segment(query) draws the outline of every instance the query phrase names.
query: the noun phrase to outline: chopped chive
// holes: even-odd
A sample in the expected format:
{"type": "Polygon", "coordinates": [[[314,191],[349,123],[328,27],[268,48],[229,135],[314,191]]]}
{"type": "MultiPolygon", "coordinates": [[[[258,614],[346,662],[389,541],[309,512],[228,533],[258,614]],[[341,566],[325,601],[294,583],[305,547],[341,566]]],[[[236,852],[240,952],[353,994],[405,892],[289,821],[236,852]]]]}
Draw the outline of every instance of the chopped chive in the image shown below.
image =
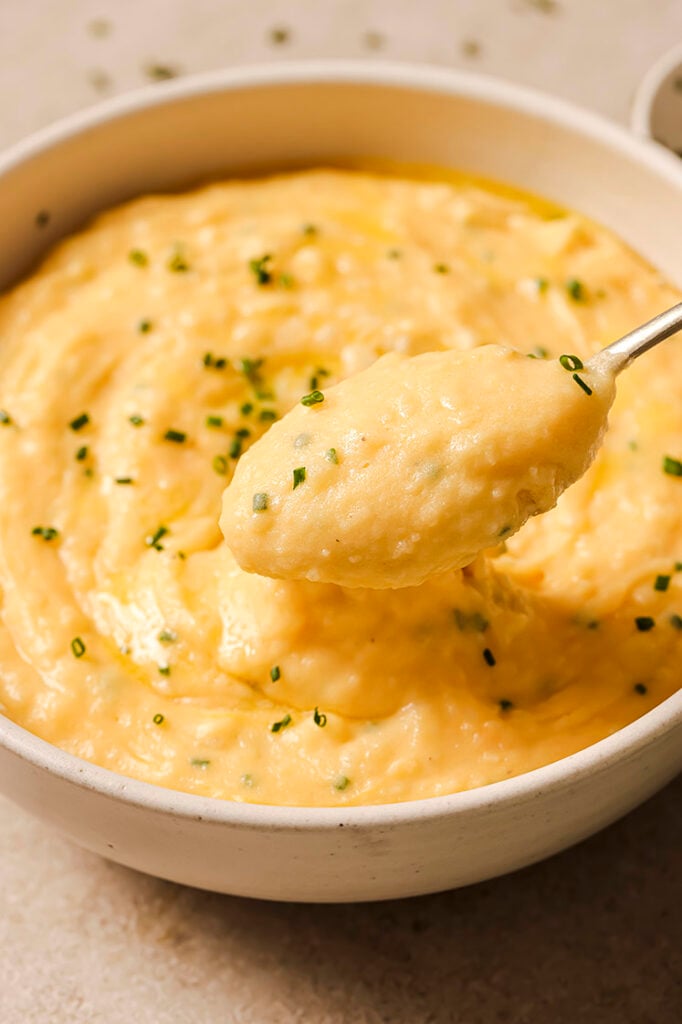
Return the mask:
{"type": "Polygon", "coordinates": [[[251,788],[254,786],[254,781],[253,776],[249,773],[244,773],[240,778],[240,782],[245,786],[251,788]]]}
{"type": "Polygon", "coordinates": [[[159,725],[163,724],[165,720],[165,715],[158,713],[154,715],[152,720],[154,724],[159,725]]]}
{"type": "Polygon", "coordinates": [[[151,320],[147,319],[141,319],[138,324],[138,329],[139,333],[149,333],[152,329],[153,324],[151,320]]]}
{"type": "Polygon", "coordinates": [[[260,378],[258,372],[263,365],[264,359],[260,358],[253,359],[247,357],[236,361],[235,365],[238,371],[253,383],[259,382],[260,378]]]}
{"type": "Polygon", "coordinates": [[[532,352],[528,353],[528,358],[541,359],[548,359],[549,353],[547,349],[541,346],[535,346],[532,352]]]}
{"type": "Polygon", "coordinates": [[[277,414],[275,410],[269,409],[262,409],[259,414],[259,420],[262,422],[274,422],[277,418],[277,414]]]}
{"type": "Polygon", "coordinates": [[[581,389],[589,396],[593,394],[593,390],[587,384],[576,372],[572,376],[574,381],[578,384],[581,389]]]}
{"type": "Polygon", "coordinates": [[[301,403],[305,406],[311,406],[322,403],[324,400],[324,394],[318,390],[314,390],[301,398],[301,403]]]}
{"type": "Polygon", "coordinates": [[[226,475],[228,470],[228,462],[225,456],[218,454],[212,459],[212,467],[215,472],[220,475],[226,475]]]}
{"type": "Polygon", "coordinates": [[[543,294],[548,290],[549,286],[549,279],[542,277],[537,277],[535,281],[538,293],[543,294]]]}
{"type": "Polygon", "coordinates": [[[217,357],[208,351],[203,357],[203,363],[204,367],[219,370],[225,369],[228,365],[228,361],[226,357],[217,357]]]}
{"type": "Polygon", "coordinates": [[[311,391],[316,390],[319,385],[319,377],[327,377],[330,375],[330,371],[324,368],[318,368],[315,372],[311,377],[309,381],[309,387],[311,391]]]}
{"type": "Polygon", "coordinates": [[[232,459],[238,459],[242,452],[242,440],[236,436],[231,442],[229,450],[229,457],[232,459]]]}
{"type": "Polygon", "coordinates": [[[134,483],[134,479],[131,477],[115,477],[115,483],[119,485],[131,485],[134,483]]]}
{"type": "Polygon", "coordinates": [[[286,714],[281,720],[276,722],[271,725],[271,732],[277,733],[286,728],[292,722],[292,718],[290,714],[286,714]]]}
{"type": "Polygon", "coordinates": [[[173,643],[178,640],[178,635],[176,631],[168,628],[164,628],[158,635],[159,642],[164,643],[173,643]]]}
{"type": "Polygon", "coordinates": [[[682,477],[682,461],[669,456],[663,456],[663,472],[671,476],[682,477]]]}
{"type": "Polygon", "coordinates": [[[272,261],[273,258],[271,254],[266,254],[261,257],[249,260],[249,269],[254,275],[259,286],[264,286],[272,283],[272,272],[268,266],[272,261]]]}
{"type": "Polygon", "coordinates": [[[148,265],[149,261],[148,255],[142,250],[138,249],[134,249],[129,252],[128,257],[129,261],[139,267],[144,267],[148,265]]]}
{"type": "Polygon", "coordinates": [[[301,228],[301,233],[306,237],[312,237],[317,235],[319,230],[317,226],[311,223],[305,223],[301,228]]]}
{"type": "Polygon", "coordinates": [[[679,561],[674,563],[674,571],[677,572],[682,572],[682,562],[679,561]]]}
{"type": "Polygon", "coordinates": [[[305,481],[306,477],[306,467],[298,467],[293,470],[293,491],[301,484],[305,481]]]}
{"type": "Polygon", "coordinates": [[[503,698],[498,701],[498,703],[501,711],[506,712],[512,709],[515,706],[511,700],[503,698]]]}
{"type": "Polygon", "coordinates": [[[46,541],[51,541],[58,537],[59,533],[57,529],[53,527],[36,526],[31,531],[33,536],[39,536],[46,541]]]}
{"type": "Polygon", "coordinates": [[[138,414],[134,414],[129,417],[129,421],[133,426],[138,427],[144,424],[145,421],[143,417],[138,414]]]}
{"type": "Polygon", "coordinates": [[[166,676],[170,676],[171,672],[171,669],[169,665],[158,665],[158,671],[160,675],[166,676]]]}
{"type": "Polygon", "coordinates": [[[671,579],[671,575],[666,575],[660,574],[656,576],[654,584],[654,589],[657,591],[664,592],[668,589],[671,579]]]}
{"type": "Polygon", "coordinates": [[[154,533],[149,535],[145,539],[145,544],[149,547],[151,547],[157,550],[163,550],[163,546],[160,544],[160,540],[169,533],[169,529],[163,525],[159,525],[154,533]]]}
{"type": "Polygon", "coordinates": [[[253,411],[254,407],[252,403],[248,402],[240,406],[240,411],[241,415],[246,416],[250,415],[253,411]]]}
{"type": "Polygon", "coordinates": [[[577,302],[583,302],[586,298],[586,293],[584,284],[577,279],[572,279],[566,282],[566,289],[570,297],[577,302]]]}
{"type": "Polygon", "coordinates": [[[189,265],[185,258],[180,251],[176,251],[169,260],[167,266],[168,270],[175,273],[183,273],[189,270],[189,265]]]}
{"type": "Polygon", "coordinates": [[[70,421],[68,425],[72,430],[77,432],[87,425],[91,421],[88,413],[84,412],[77,417],[70,421]]]}
{"type": "Polygon", "coordinates": [[[0,409],[0,425],[5,426],[11,425],[13,421],[9,413],[5,409],[0,409]]]}
{"type": "Polygon", "coordinates": [[[483,653],[483,658],[487,664],[491,667],[496,666],[496,660],[494,655],[490,648],[485,648],[482,653],[483,653]]]}
{"type": "Polygon", "coordinates": [[[251,437],[251,430],[248,428],[239,428],[235,433],[237,438],[244,439],[251,437]]]}
{"type": "Polygon", "coordinates": [[[672,627],[678,631],[682,631],[682,616],[674,612],[670,617],[669,621],[672,627]]]}
{"type": "Polygon", "coordinates": [[[253,512],[262,512],[268,509],[268,497],[267,493],[261,492],[253,494],[252,505],[253,512]]]}
{"type": "Polygon", "coordinates": [[[195,767],[205,770],[211,763],[210,759],[200,758],[194,757],[190,759],[190,764],[195,767]]]}
{"type": "Polygon", "coordinates": [[[270,678],[272,682],[277,682],[281,677],[281,671],[279,666],[275,664],[270,670],[270,678]]]}
{"type": "Polygon", "coordinates": [[[340,775],[335,779],[333,784],[335,790],[339,791],[343,791],[349,786],[351,781],[348,777],[344,775],[340,775]]]}
{"type": "Polygon", "coordinates": [[[327,723],[327,715],[323,713],[320,713],[317,705],[314,710],[313,721],[314,719],[314,724],[321,728],[325,727],[327,723]]]}
{"type": "Polygon", "coordinates": [[[489,628],[489,622],[481,613],[476,611],[469,613],[465,613],[459,609],[455,609],[454,614],[455,622],[459,630],[463,632],[472,632],[483,633],[489,628]]]}
{"type": "Polygon", "coordinates": [[[223,417],[214,415],[208,415],[205,422],[207,427],[212,428],[220,428],[223,424],[223,417]]]}
{"type": "Polygon", "coordinates": [[[655,627],[655,621],[652,617],[646,616],[639,616],[634,619],[636,627],[639,631],[645,632],[649,631],[655,627]]]}
{"type": "Polygon", "coordinates": [[[581,359],[577,355],[563,354],[558,358],[560,363],[563,368],[570,372],[583,369],[584,365],[581,359]]]}
{"type": "Polygon", "coordinates": [[[436,273],[441,274],[446,274],[450,272],[450,268],[448,264],[440,262],[442,263],[436,263],[433,268],[436,273]]]}
{"type": "Polygon", "coordinates": [[[87,458],[88,454],[88,446],[81,446],[76,452],[75,457],[76,461],[83,461],[87,458]]]}
{"type": "Polygon", "coordinates": [[[329,462],[333,464],[338,464],[338,456],[337,452],[335,448],[329,448],[325,453],[325,459],[329,462]]]}
{"type": "Polygon", "coordinates": [[[257,389],[255,393],[257,398],[261,401],[273,401],[275,397],[274,393],[270,390],[261,389],[257,389]]]}
{"type": "Polygon", "coordinates": [[[646,695],[648,691],[648,687],[642,683],[636,683],[633,688],[636,693],[640,695],[646,695]]]}
{"type": "Polygon", "coordinates": [[[173,429],[168,429],[163,436],[163,439],[175,443],[183,443],[186,441],[187,437],[186,433],[184,432],[173,429]]]}
{"type": "Polygon", "coordinates": [[[85,645],[83,641],[80,637],[75,637],[71,642],[70,646],[73,654],[75,658],[81,658],[85,654],[86,650],[85,645]]]}

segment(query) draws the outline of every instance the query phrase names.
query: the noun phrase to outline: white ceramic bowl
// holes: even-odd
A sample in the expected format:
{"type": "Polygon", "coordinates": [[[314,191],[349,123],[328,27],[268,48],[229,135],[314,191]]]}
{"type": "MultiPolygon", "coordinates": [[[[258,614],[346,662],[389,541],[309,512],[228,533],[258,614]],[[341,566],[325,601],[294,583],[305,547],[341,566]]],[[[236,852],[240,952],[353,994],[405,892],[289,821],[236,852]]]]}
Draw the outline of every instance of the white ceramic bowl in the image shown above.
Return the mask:
{"type": "MultiPolygon", "coordinates": [[[[151,88],[78,115],[14,148],[0,163],[0,287],[27,270],[44,248],[101,208],[150,190],[173,189],[219,175],[333,162],[335,158],[376,156],[453,166],[512,182],[577,208],[612,227],[673,279],[682,285],[679,240],[682,223],[682,166],[666,153],[597,118],[540,95],[494,80],[438,70],[387,65],[313,63],[230,71],[151,88]]],[[[337,810],[254,806],[196,797],[125,778],[62,752],[8,721],[0,719],[0,786],[8,796],[88,849],[148,873],[208,889],[263,898],[318,901],[361,900],[412,895],[470,883],[527,865],[591,834],[651,795],[682,767],[682,691],[623,730],[573,756],[518,777],[469,792],[408,803],[337,810]]]]}
{"type": "Polygon", "coordinates": [[[638,88],[633,102],[631,124],[634,131],[641,136],[652,138],[678,155],[682,155],[682,45],[678,45],[666,53],[647,71],[638,88]]]}

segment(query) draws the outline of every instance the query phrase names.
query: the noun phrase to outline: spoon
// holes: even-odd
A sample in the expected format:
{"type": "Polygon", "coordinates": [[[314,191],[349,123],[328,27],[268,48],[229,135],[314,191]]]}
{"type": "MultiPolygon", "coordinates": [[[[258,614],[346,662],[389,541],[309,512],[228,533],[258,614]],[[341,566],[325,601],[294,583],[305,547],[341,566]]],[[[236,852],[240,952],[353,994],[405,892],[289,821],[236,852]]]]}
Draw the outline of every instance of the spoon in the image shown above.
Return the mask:
{"type": "Polygon", "coordinates": [[[419,585],[430,576],[468,565],[480,551],[496,546],[517,531],[529,517],[550,510],[564,490],[584,474],[600,447],[615,394],[615,379],[634,359],[682,328],[682,302],[603,349],[584,363],[577,356],[563,355],[559,360],[536,359],[494,344],[463,351],[432,352],[409,358],[391,352],[358,374],[323,392],[312,392],[278,422],[239,460],[232,482],[224,493],[220,527],[237,561],[245,570],[263,575],[379,589],[419,585]]]}

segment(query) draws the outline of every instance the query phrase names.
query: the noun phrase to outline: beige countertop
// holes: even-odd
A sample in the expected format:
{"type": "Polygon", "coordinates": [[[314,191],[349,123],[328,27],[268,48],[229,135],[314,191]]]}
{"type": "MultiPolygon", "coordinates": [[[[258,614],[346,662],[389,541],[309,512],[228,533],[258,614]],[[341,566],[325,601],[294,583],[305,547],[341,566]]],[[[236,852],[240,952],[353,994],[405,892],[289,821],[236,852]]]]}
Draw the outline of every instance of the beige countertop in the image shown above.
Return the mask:
{"type": "MultiPolygon", "coordinates": [[[[139,875],[80,850],[0,800],[0,1024],[275,1024],[301,1021],[309,1024],[678,1024],[682,1017],[682,778],[621,822],[570,851],[510,877],[449,893],[401,902],[352,906],[276,905],[198,892],[139,875]]],[[[259,60],[311,57],[366,57],[420,60],[494,73],[548,90],[625,122],[641,74],[670,46],[682,40],[682,0],[192,0],[0,0],[0,145],[5,145],[64,114],[155,78],[259,60]]]]}

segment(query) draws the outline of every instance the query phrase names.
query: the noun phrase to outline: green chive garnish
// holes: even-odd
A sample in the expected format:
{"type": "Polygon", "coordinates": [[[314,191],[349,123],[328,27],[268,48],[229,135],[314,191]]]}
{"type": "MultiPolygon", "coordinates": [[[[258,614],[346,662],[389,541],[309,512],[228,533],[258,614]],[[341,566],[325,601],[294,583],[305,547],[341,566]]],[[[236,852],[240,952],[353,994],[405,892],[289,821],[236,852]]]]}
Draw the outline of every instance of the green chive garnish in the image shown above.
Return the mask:
{"type": "Polygon", "coordinates": [[[666,592],[668,588],[671,580],[671,576],[659,574],[656,577],[654,584],[654,589],[657,591],[666,592]]]}
{"type": "Polygon", "coordinates": [[[200,758],[194,757],[190,759],[190,764],[195,767],[205,770],[211,763],[210,759],[200,758]]]}
{"type": "Polygon", "coordinates": [[[211,368],[221,370],[225,369],[228,365],[228,361],[226,357],[217,357],[208,351],[204,356],[202,361],[204,366],[207,368],[211,368]]]}
{"type": "Polygon", "coordinates": [[[320,713],[317,705],[314,710],[313,718],[315,725],[322,728],[326,726],[327,722],[327,715],[323,713],[320,713]]]}
{"type": "Polygon", "coordinates": [[[572,279],[566,282],[566,289],[569,295],[574,301],[579,302],[585,301],[586,297],[585,285],[580,281],[576,279],[572,279]]]}
{"type": "Polygon", "coordinates": [[[301,398],[301,403],[305,406],[313,406],[322,403],[324,400],[324,394],[318,390],[314,390],[301,398]]]}
{"type": "Polygon", "coordinates": [[[5,426],[11,425],[13,421],[9,413],[5,409],[0,409],[0,425],[5,426]]]}
{"type": "Polygon", "coordinates": [[[237,438],[245,439],[251,437],[251,430],[248,428],[239,428],[235,433],[237,438]]]}
{"type": "Polygon", "coordinates": [[[76,461],[83,461],[87,458],[88,454],[88,446],[81,446],[76,452],[75,457],[76,461]]]}
{"type": "Polygon", "coordinates": [[[163,550],[163,546],[160,544],[160,540],[169,533],[169,529],[163,525],[159,525],[154,533],[145,537],[145,544],[149,547],[151,547],[157,550],[163,550]]]}
{"type": "Polygon", "coordinates": [[[185,258],[180,251],[176,251],[168,261],[167,267],[171,272],[178,273],[182,273],[187,272],[190,268],[185,258]]]}
{"type": "Polygon", "coordinates": [[[243,358],[235,362],[236,368],[254,384],[260,379],[258,372],[263,364],[264,358],[243,358]]]}
{"type": "Polygon", "coordinates": [[[307,223],[302,226],[301,231],[302,234],[307,237],[312,237],[318,234],[318,227],[311,223],[307,223]]]}
{"type": "Polygon", "coordinates": [[[576,372],[572,376],[574,381],[578,384],[581,389],[589,396],[593,394],[593,390],[587,384],[576,372]]]}
{"type": "Polygon", "coordinates": [[[682,616],[678,614],[674,613],[670,617],[669,621],[672,627],[678,631],[682,631],[682,616]]]}
{"type": "Polygon", "coordinates": [[[158,636],[158,640],[162,643],[172,643],[178,640],[178,636],[177,632],[171,629],[165,628],[160,632],[158,636]]]}
{"type": "Polygon", "coordinates": [[[325,459],[329,462],[333,464],[338,464],[338,456],[337,452],[335,448],[331,448],[325,452],[325,459]]]}
{"type": "Polygon", "coordinates": [[[143,251],[139,249],[134,249],[129,252],[128,257],[129,261],[139,267],[144,267],[148,265],[149,260],[147,254],[143,251]]]}
{"type": "Polygon", "coordinates": [[[141,319],[138,324],[138,331],[141,333],[149,333],[152,329],[152,321],[145,319],[141,319]]]}
{"type": "Polygon", "coordinates": [[[292,721],[291,714],[286,714],[281,720],[276,722],[271,725],[271,732],[276,733],[286,728],[292,721]]]}
{"type": "Polygon", "coordinates": [[[137,414],[134,414],[129,417],[129,421],[133,426],[138,427],[144,424],[144,420],[143,417],[137,414]]]}
{"type": "Polygon", "coordinates": [[[267,409],[262,409],[259,414],[259,420],[262,422],[274,422],[277,418],[277,414],[275,410],[267,409]]]}
{"type": "Polygon", "coordinates": [[[514,706],[512,701],[505,698],[501,698],[498,702],[501,711],[506,712],[512,709],[514,706]]]}
{"type": "Polygon", "coordinates": [[[210,428],[220,428],[223,424],[223,417],[214,415],[210,415],[206,417],[206,426],[210,428]]]}
{"type": "Polygon", "coordinates": [[[538,277],[535,281],[537,289],[540,294],[544,293],[548,290],[549,286],[549,280],[543,277],[538,277]]]}
{"type": "Polygon", "coordinates": [[[226,475],[228,470],[228,462],[225,456],[219,454],[213,457],[212,464],[213,470],[220,475],[226,475]]]}
{"type": "Polygon", "coordinates": [[[240,406],[240,411],[241,415],[246,416],[250,415],[253,411],[254,407],[252,403],[248,402],[240,406]]]}
{"type": "Polygon", "coordinates": [[[242,452],[242,441],[240,437],[235,437],[231,442],[229,450],[229,455],[231,459],[238,459],[242,452]]]}
{"type": "Polygon", "coordinates": [[[559,361],[562,367],[570,372],[583,369],[584,365],[581,359],[577,355],[563,354],[559,357],[559,361]]]}
{"type": "Polygon", "coordinates": [[[496,661],[495,657],[493,653],[488,647],[483,650],[483,657],[485,661],[488,665],[492,667],[496,665],[496,661]]]}
{"type": "Polygon", "coordinates": [[[75,658],[81,658],[85,654],[86,650],[85,645],[83,641],[80,637],[75,637],[71,642],[70,646],[73,654],[75,658]]]}
{"type": "Polygon", "coordinates": [[[646,695],[648,691],[648,687],[642,683],[636,683],[633,688],[636,693],[640,695],[646,695]]]}
{"type": "Polygon", "coordinates": [[[655,624],[655,620],[648,616],[639,616],[634,619],[636,627],[639,631],[646,632],[654,628],[655,624]]]}
{"type": "Polygon", "coordinates": [[[131,485],[134,483],[134,479],[131,477],[115,477],[115,483],[119,485],[131,485]]]}
{"type": "Polygon", "coordinates": [[[187,437],[186,433],[184,432],[173,429],[168,429],[163,436],[163,439],[175,443],[183,443],[186,441],[187,437]]]}
{"type": "Polygon", "coordinates": [[[170,676],[171,672],[171,669],[169,665],[158,665],[158,671],[160,675],[166,676],[170,676]]]}
{"type": "Polygon", "coordinates": [[[90,418],[88,414],[84,412],[74,419],[69,422],[69,427],[74,431],[79,431],[84,427],[90,422],[90,418]]]}
{"type": "Polygon", "coordinates": [[[33,536],[39,536],[46,541],[51,541],[58,537],[59,534],[57,529],[53,527],[36,526],[31,531],[33,536]]]}
{"type": "Polygon", "coordinates": [[[270,677],[272,682],[277,682],[281,677],[281,671],[279,666],[277,664],[271,668],[270,673],[270,677]]]}
{"type": "Polygon", "coordinates": [[[253,494],[252,505],[253,512],[262,512],[268,509],[268,497],[267,493],[261,492],[253,494]]]}
{"type": "Polygon", "coordinates": [[[301,484],[305,481],[306,477],[306,467],[298,467],[293,470],[293,491],[301,484]]]}
{"type": "Polygon", "coordinates": [[[343,791],[349,786],[351,781],[348,777],[344,775],[340,775],[335,779],[333,784],[335,789],[338,791],[343,791]]]}
{"type": "Polygon", "coordinates": [[[682,461],[669,456],[664,456],[663,461],[663,472],[671,476],[682,477],[682,461]]]}
{"type": "Polygon", "coordinates": [[[273,258],[271,254],[266,254],[261,257],[249,260],[249,269],[254,275],[259,286],[265,286],[272,282],[272,272],[268,266],[272,261],[273,258]]]}
{"type": "Polygon", "coordinates": [[[163,724],[165,720],[165,715],[158,713],[153,716],[153,724],[159,725],[163,724]]]}

